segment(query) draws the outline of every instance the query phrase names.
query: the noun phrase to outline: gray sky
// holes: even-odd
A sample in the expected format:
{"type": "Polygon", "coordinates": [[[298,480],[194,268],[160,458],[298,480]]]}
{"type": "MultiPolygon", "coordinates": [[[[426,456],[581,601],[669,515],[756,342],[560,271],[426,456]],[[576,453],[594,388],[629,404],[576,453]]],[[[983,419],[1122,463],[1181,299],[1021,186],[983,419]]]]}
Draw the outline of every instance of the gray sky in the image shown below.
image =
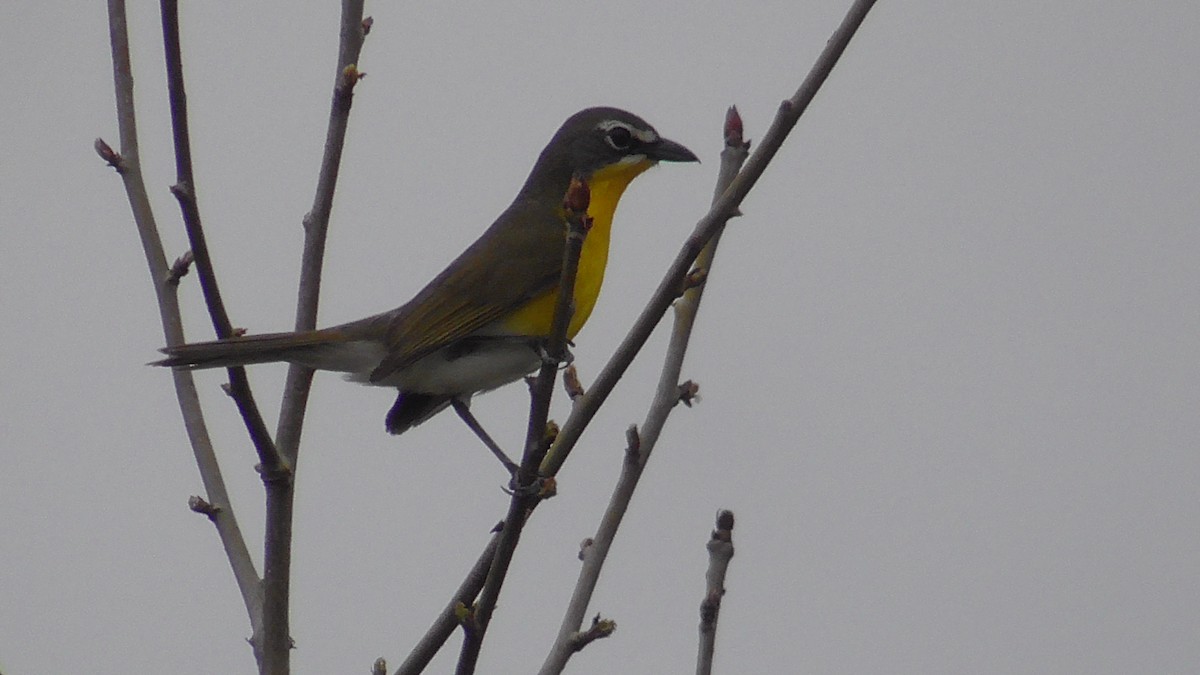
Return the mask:
{"type": "MultiPolygon", "coordinates": [[[[719,672],[906,673],[1190,673],[1200,664],[1200,443],[1200,257],[1199,5],[1192,2],[883,2],[878,6],[725,237],[684,374],[702,384],[702,403],[673,415],[609,560],[592,608],[618,621],[618,633],[575,657],[571,673],[686,673],[693,665],[708,534],[718,507],[737,513],[736,546],[718,637],[719,672]]],[[[103,4],[9,2],[0,6],[3,159],[0,163],[0,373],[0,669],[5,673],[253,673],[248,623],[214,531],[185,504],[200,488],[167,373],[143,366],[163,343],[149,280],[119,180],[92,154],[92,138],[117,139],[103,4]]],[[[401,304],[483,229],[509,201],[543,144],[567,115],[595,103],[630,108],[703,157],[703,165],[666,165],[638,179],[620,206],[605,293],[574,351],[585,382],[601,367],[711,197],[724,107],[737,103],[755,140],[807,71],[849,4],[843,2],[627,3],[533,5],[368,3],[376,24],[365,49],[325,267],[322,324],[344,321],[401,304]]],[[[455,587],[506,507],[501,468],[448,414],[396,439],[382,432],[392,394],[321,376],[315,382],[299,470],[292,611],[295,673],[366,672],[377,655],[398,663],[455,587]]],[[[270,3],[239,10],[217,3],[186,3],[184,39],[201,207],[233,321],[256,332],[290,327],[303,215],[311,202],[333,75],[337,2],[270,3]]],[[[547,651],[577,573],[577,542],[594,531],[619,467],[625,426],[642,419],[665,341],[660,330],[560,476],[560,496],[540,509],[526,530],[481,662],[481,673],[530,672],[547,651]]],[[[156,2],[130,3],[144,167],[170,257],[186,249],[174,202],[156,2]]],[[[198,378],[241,523],[258,557],[263,505],[252,452],[216,372],[198,378]]],[[[479,399],[474,409],[504,445],[515,448],[524,430],[525,393],[517,385],[479,399]]],[[[284,367],[256,366],[251,375],[264,409],[274,412],[284,367]]],[[[190,337],[211,336],[192,276],[182,291],[190,337]]],[[[451,669],[453,649],[430,672],[451,669]]]]}

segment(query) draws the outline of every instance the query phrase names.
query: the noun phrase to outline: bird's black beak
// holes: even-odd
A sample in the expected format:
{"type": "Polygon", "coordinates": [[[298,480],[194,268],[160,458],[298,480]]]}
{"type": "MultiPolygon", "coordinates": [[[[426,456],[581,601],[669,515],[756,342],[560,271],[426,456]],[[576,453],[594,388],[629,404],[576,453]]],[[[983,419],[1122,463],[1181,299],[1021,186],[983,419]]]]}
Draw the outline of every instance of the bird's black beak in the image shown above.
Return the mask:
{"type": "Polygon", "coordinates": [[[659,140],[645,147],[646,154],[649,158],[660,161],[677,162],[698,162],[699,158],[692,152],[684,146],[673,141],[661,137],[659,140]]]}

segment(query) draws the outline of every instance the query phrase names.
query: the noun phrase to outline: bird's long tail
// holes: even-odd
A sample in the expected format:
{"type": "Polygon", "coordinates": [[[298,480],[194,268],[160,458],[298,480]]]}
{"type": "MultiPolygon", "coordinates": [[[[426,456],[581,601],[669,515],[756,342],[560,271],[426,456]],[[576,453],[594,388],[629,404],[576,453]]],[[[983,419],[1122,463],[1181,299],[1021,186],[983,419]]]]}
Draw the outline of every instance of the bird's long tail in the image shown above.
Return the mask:
{"type": "Polygon", "coordinates": [[[274,333],[239,337],[171,346],[161,350],[168,358],[150,363],[154,365],[186,369],[198,369],[241,366],[269,362],[292,362],[312,367],[340,370],[340,368],[331,368],[325,363],[347,340],[341,332],[329,329],[296,333],[274,333]]]}

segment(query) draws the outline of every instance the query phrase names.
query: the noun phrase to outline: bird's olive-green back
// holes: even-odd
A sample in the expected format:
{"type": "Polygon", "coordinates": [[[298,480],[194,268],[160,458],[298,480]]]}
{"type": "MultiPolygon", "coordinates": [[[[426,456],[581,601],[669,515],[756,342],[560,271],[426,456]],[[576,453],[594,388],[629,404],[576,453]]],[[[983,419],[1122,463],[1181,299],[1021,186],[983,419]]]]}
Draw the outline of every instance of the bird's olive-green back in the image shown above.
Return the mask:
{"type": "Polygon", "coordinates": [[[386,341],[388,355],[372,375],[372,380],[378,380],[449,344],[466,337],[512,312],[533,298],[550,290],[560,279],[566,223],[557,210],[531,200],[521,200],[509,207],[486,232],[408,303],[387,315],[386,341]]]}

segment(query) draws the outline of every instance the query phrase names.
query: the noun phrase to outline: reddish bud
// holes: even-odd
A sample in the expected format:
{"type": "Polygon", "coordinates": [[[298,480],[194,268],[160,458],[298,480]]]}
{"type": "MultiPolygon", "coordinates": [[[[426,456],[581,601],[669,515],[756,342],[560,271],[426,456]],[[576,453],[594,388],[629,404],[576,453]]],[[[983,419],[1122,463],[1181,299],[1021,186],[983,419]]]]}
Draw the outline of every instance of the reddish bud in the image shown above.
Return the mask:
{"type": "Polygon", "coordinates": [[[734,515],[732,511],[726,510],[722,510],[718,512],[716,519],[716,526],[718,530],[727,531],[731,531],[734,526],[734,515]]]}
{"type": "Polygon", "coordinates": [[[742,144],[744,135],[744,128],[742,119],[735,105],[728,109],[725,120],[724,133],[725,142],[727,146],[737,146],[742,144]]]}
{"type": "Polygon", "coordinates": [[[576,175],[572,177],[570,184],[564,198],[563,206],[569,212],[577,214],[581,214],[586,213],[590,202],[590,190],[588,185],[585,180],[576,175]]]}
{"type": "Polygon", "coordinates": [[[94,142],[94,149],[101,158],[120,173],[124,170],[123,157],[101,138],[96,138],[94,142]]]}

